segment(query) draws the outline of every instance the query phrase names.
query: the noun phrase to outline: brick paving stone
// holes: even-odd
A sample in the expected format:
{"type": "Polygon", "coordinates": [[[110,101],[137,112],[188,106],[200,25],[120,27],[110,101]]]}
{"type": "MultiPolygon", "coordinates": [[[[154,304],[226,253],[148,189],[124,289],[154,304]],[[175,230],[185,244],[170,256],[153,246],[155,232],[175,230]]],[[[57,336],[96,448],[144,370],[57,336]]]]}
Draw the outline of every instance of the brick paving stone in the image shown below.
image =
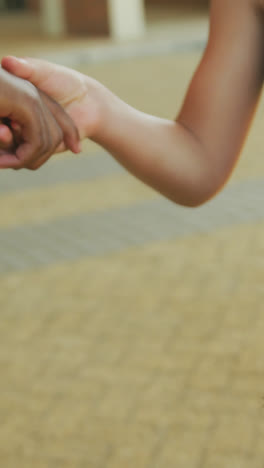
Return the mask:
{"type": "Polygon", "coordinates": [[[216,453],[209,457],[203,466],[203,468],[208,468],[212,467],[219,468],[225,467],[230,468],[249,468],[255,464],[252,464],[252,458],[254,457],[248,457],[244,454],[238,453],[218,454],[216,453]]]}

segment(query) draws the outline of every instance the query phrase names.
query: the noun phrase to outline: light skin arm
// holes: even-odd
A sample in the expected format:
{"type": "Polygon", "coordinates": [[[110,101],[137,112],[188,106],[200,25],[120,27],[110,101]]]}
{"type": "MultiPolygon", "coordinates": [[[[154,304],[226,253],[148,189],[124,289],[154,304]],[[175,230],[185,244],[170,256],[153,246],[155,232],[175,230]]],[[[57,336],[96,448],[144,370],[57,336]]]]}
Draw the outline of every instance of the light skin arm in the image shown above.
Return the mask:
{"type": "Polygon", "coordinates": [[[264,41],[262,20],[252,2],[247,0],[212,0],[211,5],[210,34],[207,48],[191,83],[177,120],[173,122],[146,115],[131,108],[116,98],[105,99],[109,106],[104,114],[104,123],[95,140],[109,151],[126,167],[138,177],[177,203],[189,206],[196,206],[211,198],[226,182],[238,158],[258,102],[262,86],[264,73],[264,41]]]}
{"type": "Polygon", "coordinates": [[[145,114],[129,106],[99,83],[74,71],[44,62],[30,59],[23,65],[13,58],[5,58],[2,63],[7,70],[29,80],[64,106],[75,122],[81,135],[91,138],[105,148],[125,167],[137,177],[176,203],[188,206],[198,206],[212,197],[226,182],[238,158],[255,111],[262,88],[264,73],[264,50],[263,19],[254,0],[212,0],[211,5],[209,41],[203,57],[190,85],[181,110],[175,121],[167,120],[145,114]]]}

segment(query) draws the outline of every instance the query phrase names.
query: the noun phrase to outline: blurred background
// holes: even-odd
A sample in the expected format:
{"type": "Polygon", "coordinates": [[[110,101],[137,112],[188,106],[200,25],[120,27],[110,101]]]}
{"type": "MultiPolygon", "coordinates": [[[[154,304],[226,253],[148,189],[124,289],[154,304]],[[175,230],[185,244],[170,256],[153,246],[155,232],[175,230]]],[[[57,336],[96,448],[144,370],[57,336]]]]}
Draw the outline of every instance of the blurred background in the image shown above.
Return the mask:
{"type": "MultiPolygon", "coordinates": [[[[175,206],[125,172],[105,151],[90,141],[84,142],[82,155],[76,157],[67,153],[54,158],[37,173],[2,171],[0,180],[0,466],[6,468],[255,468],[263,468],[264,457],[263,288],[264,219],[262,204],[264,188],[263,135],[263,105],[262,101],[239,163],[226,189],[206,206],[192,210],[175,206]]],[[[203,52],[208,32],[208,4],[202,1],[128,0],[2,1],[0,20],[1,54],[33,55],[71,66],[99,80],[131,105],[151,114],[174,119],[179,110],[189,82],[203,52]]]]}

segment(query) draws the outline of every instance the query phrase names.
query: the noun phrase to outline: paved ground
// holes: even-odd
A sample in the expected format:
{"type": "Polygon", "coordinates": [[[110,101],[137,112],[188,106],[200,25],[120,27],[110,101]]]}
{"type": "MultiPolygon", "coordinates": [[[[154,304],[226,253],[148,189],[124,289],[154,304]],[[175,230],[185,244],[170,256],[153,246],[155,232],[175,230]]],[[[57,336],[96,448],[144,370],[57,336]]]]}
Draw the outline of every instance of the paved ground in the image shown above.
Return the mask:
{"type": "MultiPolygon", "coordinates": [[[[264,168],[263,155],[263,99],[255,123],[237,169],[224,192],[208,205],[197,210],[179,208],[166,201],[125,172],[97,146],[87,142],[82,157],[61,157],[53,160],[38,173],[0,173],[0,308],[1,312],[0,331],[0,461],[3,468],[213,468],[264,468],[264,380],[263,339],[264,327],[263,304],[264,232],[263,191],[264,168]]],[[[122,97],[143,110],[168,117],[175,115],[200,53],[188,51],[141,59],[86,66],[83,70],[104,82],[122,97]]]]}

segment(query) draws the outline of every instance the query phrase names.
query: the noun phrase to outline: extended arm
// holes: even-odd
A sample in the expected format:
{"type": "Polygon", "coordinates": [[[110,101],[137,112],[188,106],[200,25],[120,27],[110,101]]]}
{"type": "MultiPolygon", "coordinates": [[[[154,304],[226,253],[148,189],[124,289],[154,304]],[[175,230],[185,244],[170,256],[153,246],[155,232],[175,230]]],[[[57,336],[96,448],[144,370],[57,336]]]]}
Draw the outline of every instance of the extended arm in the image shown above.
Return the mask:
{"type": "Polygon", "coordinates": [[[96,141],[106,148],[126,167],[138,177],[177,203],[189,206],[197,206],[210,198],[221,188],[228,178],[238,158],[260,95],[264,73],[264,43],[262,17],[251,0],[213,0],[211,4],[210,34],[208,44],[203,57],[188,90],[183,106],[175,123],[144,114],[133,109],[105,90],[106,110],[103,121],[96,136],[96,141]]]}
{"type": "Polygon", "coordinates": [[[105,148],[125,167],[137,177],[178,204],[189,206],[198,206],[212,197],[226,182],[238,158],[258,102],[262,87],[264,74],[264,52],[263,19],[257,4],[258,0],[212,0],[211,5],[209,41],[199,66],[190,85],[182,107],[176,120],[167,120],[145,114],[133,108],[124,102],[99,83],[75,71],[39,60],[29,59],[24,63],[12,57],[5,58],[2,63],[5,68],[13,73],[30,81],[63,105],[78,127],[81,137],[89,137],[105,148]]]}

